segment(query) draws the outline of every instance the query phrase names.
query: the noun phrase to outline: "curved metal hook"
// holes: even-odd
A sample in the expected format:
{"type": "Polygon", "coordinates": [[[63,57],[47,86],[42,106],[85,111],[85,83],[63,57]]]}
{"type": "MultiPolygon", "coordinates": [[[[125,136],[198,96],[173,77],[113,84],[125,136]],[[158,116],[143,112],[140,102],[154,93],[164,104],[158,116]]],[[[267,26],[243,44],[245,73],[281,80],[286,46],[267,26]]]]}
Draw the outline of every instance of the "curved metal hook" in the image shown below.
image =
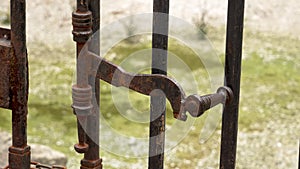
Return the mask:
{"type": "MultiPolygon", "coordinates": [[[[222,103],[222,104],[229,103],[232,98],[232,92],[230,88],[226,87],[220,87],[217,92],[218,93],[207,95],[202,96],[196,95],[191,95],[185,98],[185,94],[182,88],[177,82],[170,78],[164,75],[154,74],[135,74],[129,73],[125,71],[121,68],[114,64],[91,52],[86,48],[83,52],[84,58],[90,60],[96,59],[99,64],[97,66],[95,71],[91,70],[90,72],[95,72],[94,76],[99,79],[103,80],[108,83],[117,87],[125,87],[145,95],[155,95],[157,90],[163,91],[166,97],[169,101],[173,110],[173,116],[177,119],[185,121],[187,119],[186,112],[187,111],[194,117],[198,117],[204,113],[208,109],[222,103]]],[[[83,62],[92,64],[94,62],[83,61],[83,62]]],[[[81,69],[87,71],[86,67],[92,67],[88,66],[81,69]]]]}

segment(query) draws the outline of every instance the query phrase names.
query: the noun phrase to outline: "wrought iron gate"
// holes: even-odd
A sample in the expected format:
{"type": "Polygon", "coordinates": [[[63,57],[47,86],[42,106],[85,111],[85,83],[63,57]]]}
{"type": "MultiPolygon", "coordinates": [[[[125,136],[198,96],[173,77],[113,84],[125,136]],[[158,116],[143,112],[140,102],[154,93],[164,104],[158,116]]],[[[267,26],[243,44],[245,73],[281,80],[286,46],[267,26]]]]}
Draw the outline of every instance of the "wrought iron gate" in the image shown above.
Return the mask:
{"type": "MultiPolygon", "coordinates": [[[[240,82],[243,25],[244,5],[244,0],[228,0],[228,10],[226,44],[225,78],[224,84],[216,93],[203,96],[193,95],[186,97],[179,84],[167,76],[167,56],[168,36],[156,33],[160,31],[168,32],[168,26],[169,0],[153,0],[153,23],[152,48],[166,51],[159,54],[153,49],[152,64],[152,74],[143,74],[133,75],[124,71],[117,66],[103,59],[100,65],[92,65],[93,61],[100,58],[99,45],[99,38],[94,37],[88,47],[83,48],[87,41],[100,27],[100,0],[77,0],[77,9],[73,12],[72,19],[74,40],[77,44],[77,57],[81,51],[83,56],[77,58],[77,84],[72,87],[73,93],[73,107],[78,123],[78,135],[79,143],[75,145],[75,150],[79,153],[84,153],[84,157],[81,162],[81,169],[102,169],[102,161],[99,155],[99,131],[92,126],[99,126],[99,78],[117,87],[121,86],[126,87],[143,94],[151,96],[151,105],[163,109],[163,113],[158,115],[155,111],[150,111],[150,137],[157,136],[149,141],[149,169],[163,169],[164,157],[165,107],[165,103],[156,103],[159,100],[167,98],[171,104],[174,117],[179,120],[185,120],[187,111],[194,117],[199,117],[208,109],[220,103],[224,104],[222,126],[220,169],[230,169],[235,168],[236,145],[238,125],[238,113],[240,82]],[[95,73],[85,68],[96,69],[95,73]],[[97,95],[96,99],[92,100],[92,95],[97,95]],[[164,92],[152,92],[156,89],[164,92]],[[168,14],[162,17],[159,13],[168,14]],[[97,46],[91,49],[89,46],[97,46]],[[96,86],[93,91],[92,86],[96,86]]],[[[9,166],[5,168],[16,169],[43,168],[65,168],[61,166],[48,166],[30,161],[30,148],[27,144],[27,136],[26,131],[27,125],[28,77],[28,66],[26,46],[25,0],[11,0],[11,30],[0,28],[0,65],[1,69],[0,80],[0,107],[12,110],[12,145],[9,149],[9,166]]]]}
{"type": "Polygon", "coordinates": [[[0,107],[12,110],[12,124],[13,128],[12,133],[12,145],[9,149],[9,161],[10,165],[9,168],[16,169],[24,169],[30,167],[30,148],[27,144],[27,136],[26,132],[27,122],[27,115],[28,111],[27,107],[28,93],[28,66],[26,46],[25,23],[25,1],[11,0],[11,30],[0,28],[0,62],[1,70],[0,81],[1,85],[0,90],[0,107]]]}

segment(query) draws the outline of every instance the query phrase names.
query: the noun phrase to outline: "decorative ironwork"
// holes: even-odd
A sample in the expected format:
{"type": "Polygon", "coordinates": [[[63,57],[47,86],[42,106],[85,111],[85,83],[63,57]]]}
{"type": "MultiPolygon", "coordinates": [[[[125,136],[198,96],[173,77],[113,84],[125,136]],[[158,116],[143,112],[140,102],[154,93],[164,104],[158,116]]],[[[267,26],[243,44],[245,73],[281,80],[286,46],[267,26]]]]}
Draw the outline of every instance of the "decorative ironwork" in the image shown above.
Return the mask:
{"type": "MultiPolygon", "coordinates": [[[[75,150],[79,153],[84,153],[84,159],[81,160],[81,168],[92,169],[102,169],[102,161],[99,157],[99,129],[93,130],[95,128],[90,126],[92,125],[99,126],[99,110],[97,110],[98,104],[92,101],[92,85],[88,75],[86,71],[78,71],[81,64],[85,67],[86,61],[79,62],[77,61],[77,84],[72,87],[73,95],[73,108],[77,118],[78,136],[79,143],[74,146],[75,150]],[[91,138],[92,134],[88,135],[87,133],[93,133],[95,137],[91,138]]],[[[84,46],[93,33],[94,33],[99,29],[99,25],[100,7],[99,1],[95,0],[77,0],[77,9],[73,13],[72,17],[73,31],[74,41],[76,41],[77,51],[77,59],[84,46]]],[[[96,37],[93,41],[96,46],[100,44],[96,37]]],[[[99,88],[96,81],[96,95],[99,95],[99,88]]],[[[99,51],[93,51],[95,52],[99,54],[99,51]]],[[[97,100],[99,101],[99,97],[97,100]]]]}
{"type": "MultiPolygon", "coordinates": [[[[173,110],[173,116],[177,119],[185,121],[187,116],[186,115],[186,110],[194,117],[199,117],[205,111],[214,106],[221,103],[223,104],[230,103],[225,100],[232,100],[233,95],[231,89],[227,87],[222,87],[218,90],[216,94],[207,95],[203,96],[193,95],[186,97],[184,92],[181,87],[177,82],[170,78],[164,75],[154,74],[135,74],[129,73],[125,71],[121,68],[87,50],[88,47],[85,47],[81,54],[83,57],[77,61],[83,64],[77,63],[77,77],[77,84],[73,86],[73,90],[76,86],[87,86],[87,84],[83,83],[83,79],[87,79],[87,77],[92,75],[86,72],[93,72],[92,68],[92,64],[95,62],[99,63],[98,70],[95,77],[117,87],[125,87],[145,95],[154,96],[159,95],[161,91],[166,97],[169,101],[173,110]]],[[[77,92],[73,91],[73,101],[75,104],[77,101],[74,97],[78,96],[77,92]]],[[[81,90],[86,90],[82,87],[81,90]]],[[[86,96],[88,94],[82,94],[86,96]]],[[[86,100],[84,97],[82,100],[86,100]]]]}
{"type": "MultiPolygon", "coordinates": [[[[81,161],[81,168],[90,169],[102,169],[102,161],[99,155],[99,128],[92,132],[92,125],[99,126],[99,112],[98,108],[99,96],[99,79],[118,87],[125,87],[140,93],[151,96],[151,106],[160,106],[164,111],[158,118],[154,111],[150,111],[150,137],[160,135],[156,140],[149,140],[149,168],[162,169],[164,156],[165,109],[164,104],[155,104],[156,98],[168,99],[173,109],[173,116],[180,120],[187,120],[186,111],[194,117],[199,117],[208,109],[219,104],[224,104],[222,127],[220,169],[235,169],[235,163],[238,123],[238,114],[242,49],[244,8],[244,0],[228,0],[228,10],[226,44],[225,75],[224,86],[219,88],[216,93],[202,96],[196,95],[186,96],[180,85],[174,80],[167,76],[167,60],[169,0],[154,0],[153,7],[153,32],[162,31],[167,35],[153,33],[152,48],[164,51],[158,54],[153,49],[152,64],[152,74],[132,74],[109,62],[99,56],[99,40],[96,36],[92,41],[91,46],[96,46],[93,51],[85,50],[83,48],[87,41],[100,27],[100,9],[99,0],[77,0],[77,8],[72,15],[74,41],[77,41],[77,57],[81,51],[85,59],[77,59],[77,83],[73,87],[73,108],[76,113],[78,126],[78,137],[79,143],[75,145],[75,150],[80,153],[84,153],[84,157],[81,161]],[[93,68],[90,64],[94,61],[100,62],[96,73],[92,74],[87,68],[93,68]],[[95,102],[92,98],[94,94],[98,97],[95,102]],[[165,13],[164,17],[156,13],[165,13]],[[94,93],[91,86],[96,86],[94,93]]],[[[50,166],[30,161],[30,147],[27,143],[28,84],[28,64],[26,44],[26,0],[11,0],[11,30],[0,28],[0,107],[12,110],[12,145],[9,149],[9,165],[5,169],[28,169],[33,168],[48,169],[64,169],[64,166],[50,166]]]]}
{"type": "MultiPolygon", "coordinates": [[[[143,94],[152,96],[151,103],[155,100],[163,100],[165,96],[169,101],[173,110],[173,116],[180,120],[186,120],[186,116],[185,112],[187,111],[194,117],[198,117],[210,108],[220,103],[224,104],[222,139],[222,147],[220,168],[234,168],[237,131],[237,120],[239,96],[239,88],[241,60],[241,53],[243,26],[244,0],[229,0],[227,36],[226,53],[225,82],[225,86],[218,89],[217,93],[203,96],[193,95],[186,97],[179,84],[166,76],[166,67],[168,39],[168,22],[169,0],[160,1],[154,0],[153,28],[153,32],[157,29],[164,31],[166,35],[153,33],[152,46],[153,49],[157,48],[166,51],[159,54],[153,51],[152,62],[152,74],[131,74],[125,71],[121,68],[109,62],[102,58],[98,54],[88,51],[89,47],[82,52],[82,47],[77,39],[77,56],[81,51],[84,58],[77,60],[77,83],[74,87],[85,89],[89,88],[88,78],[94,75],[86,73],[94,71],[86,69],[94,67],[89,64],[98,59],[99,64],[96,76],[95,78],[101,79],[115,86],[120,87],[120,86],[128,88],[143,94]],[[157,12],[166,14],[164,18],[158,17],[157,12]],[[234,72],[238,72],[237,76],[234,72]],[[163,99],[157,99],[158,97],[163,99]],[[233,125],[228,124],[233,123],[233,125]]],[[[150,137],[160,135],[158,140],[150,140],[149,155],[149,168],[163,169],[164,135],[164,131],[165,117],[165,110],[158,118],[154,119],[150,118],[150,137]]],[[[81,125],[78,129],[80,143],[78,145],[87,149],[83,132],[81,125]]],[[[91,107],[86,107],[85,116],[88,116],[91,107]]],[[[86,123],[85,117],[77,117],[83,121],[82,125],[86,123]]],[[[166,104],[160,103],[151,106],[163,106],[166,104]]],[[[151,118],[157,112],[150,112],[151,118]]],[[[86,6],[85,14],[89,12],[86,6]]],[[[75,42],[76,37],[73,30],[75,42]]],[[[74,92],[73,97],[77,94],[74,92]]],[[[77,103],[75,98],[74,103],[77,103]]]]}
{"type": "MultiPolygon", "coordinates": [[[[198,117],[203,114],[206,110],[219,104],[229,105],[233,99],[233,95],[232,90],[228,87],[220,87],[215,94],[205,95],[206,96],[192,95],[186,97],[184,92],[179,84],[165,75],[155,74],[132,74],[125,71],[121,68],[108,61],[92,52],[89,51],[89,45],[92,43],[88,42],[84,48],[81,48],[80,55],[77,60],[77,84],[73,85],[73,107],[76,113],[78,121],[78,128],[79,144],[75,145],[76,152],[85,153],[88,149],[88,145],[85,140],[87,134],[83,134],[89,132],[83,130],[89,122],[86,118],[92,113],[92,108],[91,87],[87,80],[92,76],[92,77],[103,80],[108,83],[117,87],[125,87],[145,95],[149,95],[153,97],[164,96],[168,99],[172,107],[174,117],[180,120],[186,120],[187,117],[186,112],[187,111],[194,117],[198,117]],[[94,70],[93,63],[99,63],[96,74],[93,74],[94,70]]],[[[90,160],[83,159],[87,162],[90,162],[90,160]]]]}
{"type": "MultiPolygon", "coordinates": [[[[9,147],[9,165],[5,168],[14,169],[31,169],[30,154],[30,146],[27,145],[27,119],[28,109],[27,105],[28,99],[28,90],[29,82],[28,63],[26,43],[26,0],[10,0],[11,29],[0,28],[0,68],[1,66],[0,75],[0,107],[12,110],[12,146],[9,147]]],[[[46,168],[41,166],[37,162],[36,168],[46,168]]],[[[64,167],[54,166],[51,168],[62,168],[64,167]]]]}

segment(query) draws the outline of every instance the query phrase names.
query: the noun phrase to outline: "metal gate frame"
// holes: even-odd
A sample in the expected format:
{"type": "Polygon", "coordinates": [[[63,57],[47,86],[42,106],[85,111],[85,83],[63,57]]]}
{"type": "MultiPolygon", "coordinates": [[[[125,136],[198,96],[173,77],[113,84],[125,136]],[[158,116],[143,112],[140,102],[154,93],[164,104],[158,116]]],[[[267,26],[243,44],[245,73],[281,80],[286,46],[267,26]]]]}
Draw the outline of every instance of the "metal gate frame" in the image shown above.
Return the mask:
{"type": "Polygon", "coordinates": [[[0,65],[2,69],[0,77],[1,82],[0,93],[0,107],[12,110],[12,145],[9,149],[9,168],[14,169],[26,169],[30,168],[30,148],[27,144],[27,117],[28,109],[27,105],[28,99],[28,65],[26,43],[26,31],[25,16],[26,18],[25,9],[25,0],[11,0],[10,4],[11,22],[11,29],[0,28],[0,65]]]}
{"type": "MultiPolygon", "coordinates": [[[[123,71],[117,66],[104,60],[98,68],[97,73],[92,76],[88,74],[78,75],[77,81],[77,85],[73,86],[73,107],[78,119],[78,133],[79,143],[75,145],[75,149],[80,153],[84,153],[84,157],[80,164],[82,169],[102,169],[102,161],[99,156],[99,130],[91,131],[93,125],[99,126],[99,110],[96,110],[99,104],[99,80],[94,81],[94,78],[103,80],[113,85],[127,87],[138,92],[148,95],[154,89],[160,89],[164,91],[167,99],[171,102],[175,119],[183,120],[186,118],[184,112],[188,111],[192,116],[197,117],[204,113],[204,111],[221,102],[224,106],[222,121],[221,149],[220,162],[220,169],[235,169],[236,150],[238,123],[238,114],[242,49],[243,29],[244,7],[244,0],[228,0],[228,9],[226,43],[225,73],[224,86],[214,94],[203,96],[194,95],[186,97],[179,84],[166,76],[167,70],[166,64],[167,56],[168,36],[153,33],[152,48],[167,51],[161,55],[153,52],[152,61],[152,75],[137,75],[133,77],[128,73],[123,71]],[[114,81],[112,75],[110,75],[116,72],[123,77],[130,77],[134,79],[130,83],[121,79],[114,81]],[[90,99],[93,94],[97,95],[96,102],[90,99]],[[94,94],[90,89],[91,85],[96,86],[94,94]],[[143,84],[143,80],[151,81],[150,85],[143,84]],[[79,110],[83,113],[80,115],[76,112],[79,110]],[[146,85],[146,88],[142,88],[141,85],[146,85]],[[170,90],[163,89],[167,86],[170,90]],[[183,100],[185,104],[180,104],[183,100]],[[87,130],[83,131],[84,126],[87,130]]],[[[30,162],[30,148],[27,144],[27,117],[28,109],[27,105],[28,99],[28,62],[26,44],[26,0],[11,0],[11,29],[0,28],[0,65],[2,69],[0,71],[0,107],[7,109],[12,110],[12,145],[9,149],[9,166],[5,168],[16,169],[29,169],[32,164],[37,168],[41,167],[48,168],[50,167],[30,162]]],[[[77,57],[82,50],[84,45],[91,35],[100,29],[100,0],[77,0],[77,8],[73,15],[73,31],[74,39],[77,43],[77,57]]],[[[149,168],[154,169],[162,169],[164,161],[164,152],[165,110],[158,118],[153,119],[156,112],[151,111],[150,116],[150,137],[159,135],[155,141],[150,139],[149,146],[149,154],[157,154],[153,156],[149,156],[149,168]]],[[[169,14],[169,0],[154,0],[153,9],[154,14],[153,17],[153,32],[157,32],[158,25],[168,32],[168,18],[164,18],[158,17],[155,13],[169,14]]],[[[151,105],[159,107],[166,105],[156,103],[155,99],[165,97],[161,94],[151,95],[151,105]]],[[[91,57],[100,55],[99,49],[92,51],[86,51],[85,55],[91,57]]],[[[99,46],[99,38],[93,38],[91,45],[99,46]]],[[[60,166],[53,166],[49,168],[65,168],[60,166]]],[[[80,70],[80,63],[77,62],[78,70],[80,70]]]]}
{"type": "MultiPolygon", "coordinates": [[[[99,28],[99,22],[93,23],[94,18],[91,17],[93,12],[100,13],[99,2],[95,4],[98,10],[92,9],[96,7],[88,4],[96,1],[77,0],[77,9],[73,14],[73,31],[74,39],[77,43],[77,84],[73,85],[72,89],[73,93],[73,108],[78,120],[78,133],[79,143],[75,145],[75,150],[79,153],[84,153],[84,157],[81,163],[81,168],[102,169],[102,161],[99,156],[99,139],[94,142],[89,138],[90,136],[99,138],[99,131],[92,132],[88,124],[95,124],[99,125],[99,118],[92,117],[99,117],[99,110],[93,109],[99,105],[99,98],[97,98],[97,102],[92,102],[92,88],[94,81],[90,79],[95,77],[97,83],[99,78],[117,87],[122,86],[143,94],[148,95],[155,89],[159,89],[164,92],[151,95],[151,106],[164,110],[163,113],[154,111],[156,109],[151,109],[150,116],[150,129],[149,154],[148,169],[162,169],[164,165],[165,123],[165,103],[158,103],[157,100],[165,100],[166,97],[170,102],[173,110],[174,117],[180,120],[186,120],[185,112],[187,111],[194,117],[198,117],[210,108],[220,103],[224,105],[222,124],[221,146],[220,169],[230,169],[235,168],[236,145],[238,126],[238,115],[241,65],[243,30],[244,8],[244,0],[228,0],[228,14],[227,23],[226,46],[225,72],[224,87],[220,87],[217,93],[203,96],[193,95],[186,97],[179,84],[166,76],[167,70],[167,56],[168,36],[156,32],[160,31],[168,33],[168,28],[169,0],[153,0],[153,22],[152,45],[152,75],[139,74],[134,76],[115,65],[107,61],[99,56],[99,51],[88,51],[89,47],[86,49],[82,48],[87,42],[89,38],[95,30],[92,30],[92,25],[99,28]],[[91,63],[98,58],[101,58],[101,62],[98,66],[96,75],[90,74],[86,72],[93,72],[91,63]],[[154,49],[160,49],[166,52],[158,52],[154,49]],[[159,13],[165,14],[163,18],[159,13]],[[79,58],[80,52],[83,56],[79,58]]],[[[93,43],[86,45],[99,45],[99,37],[96,37],[93,43]]],[[[99,83],[96,86],[96,96],[99,96],[99,83]]]]}

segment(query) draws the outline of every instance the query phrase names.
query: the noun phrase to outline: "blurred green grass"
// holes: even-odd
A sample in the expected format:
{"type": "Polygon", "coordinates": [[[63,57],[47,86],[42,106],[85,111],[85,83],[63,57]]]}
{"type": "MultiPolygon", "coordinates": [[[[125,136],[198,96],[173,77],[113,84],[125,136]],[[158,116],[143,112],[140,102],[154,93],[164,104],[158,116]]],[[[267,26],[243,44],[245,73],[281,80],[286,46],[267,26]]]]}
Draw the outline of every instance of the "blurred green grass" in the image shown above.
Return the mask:
{"type": "MultiPolygon", "coordinates": [[[[300,40],[292,37],[250,31],[246,30],[244,36],[244,46],[242,70],[241,93],[239,124],[239,130],[248,132],[263,130],[263,125],[276,118],[287,119],[299,118],[300,82],[299,70],[300,66],[299,49],[300,40]]],[[[75,50],[74,43],[67,43],[61,46],[36,42],[28,44],[30,79],[29,112],[28,119],[28,143],[37,143],[47,145],[64,153],[68,156],[78,160],[82,157],[74,152],[73,146],[77,141],[76,121],[71,109],[71,86],[74,80],[75,50]]],[[[215,134],[205,144],[199,144],[199,134],[207,115],[197,119],[192,129],[176,150],[166,157],[166,166],[170,168],[188,168],[192,166],[196,166],[200,158],[203,158],[213,150],[218,152],[219,140],[219,135],[215,134]],[[173,162],[180,158],[183,162],[173,162]]],[[[101,111],[103,116],[114,129],[126,135],[136,137],[148,137],[148,123],[132,123],[117,112],[111,96],[111,86],[101,81],[101,111]]],[[[208,75],[202,64],[192,50],[176,40],[170,39],[169,50],[181,58],[192,70],[204,93],[209,92],[208,75]]],[[[107,54],[107,58],[114,53],[118,57],[113,57],[111,61],[117,64],[134,52],[151,48],[151,43],[147,40],[141,43],[133,45],[123,41],[117,45],[107,54]]],[[[210,28],[209,38],[215,47],[217,55],[224,61],[224,28],[210,28]]],[[[140,163],[139,159],[123,157],[118,156],[102,150],[101,155],[112,164],[105,163],[105,168],[114,168],[112,158],[129,164],[140,163]]],[[[142,111],[149,111],[149,98],[130,91],[130,99],[134,107],[138,107],[142,111]]],[[[0,113],[0,130],[11,131],[11,114],[1,108],[0,113]]],[[[172,117],[170,106],[168,106],[167,115],[167,125],[171,125],[175,121],[172,117]]]]}

